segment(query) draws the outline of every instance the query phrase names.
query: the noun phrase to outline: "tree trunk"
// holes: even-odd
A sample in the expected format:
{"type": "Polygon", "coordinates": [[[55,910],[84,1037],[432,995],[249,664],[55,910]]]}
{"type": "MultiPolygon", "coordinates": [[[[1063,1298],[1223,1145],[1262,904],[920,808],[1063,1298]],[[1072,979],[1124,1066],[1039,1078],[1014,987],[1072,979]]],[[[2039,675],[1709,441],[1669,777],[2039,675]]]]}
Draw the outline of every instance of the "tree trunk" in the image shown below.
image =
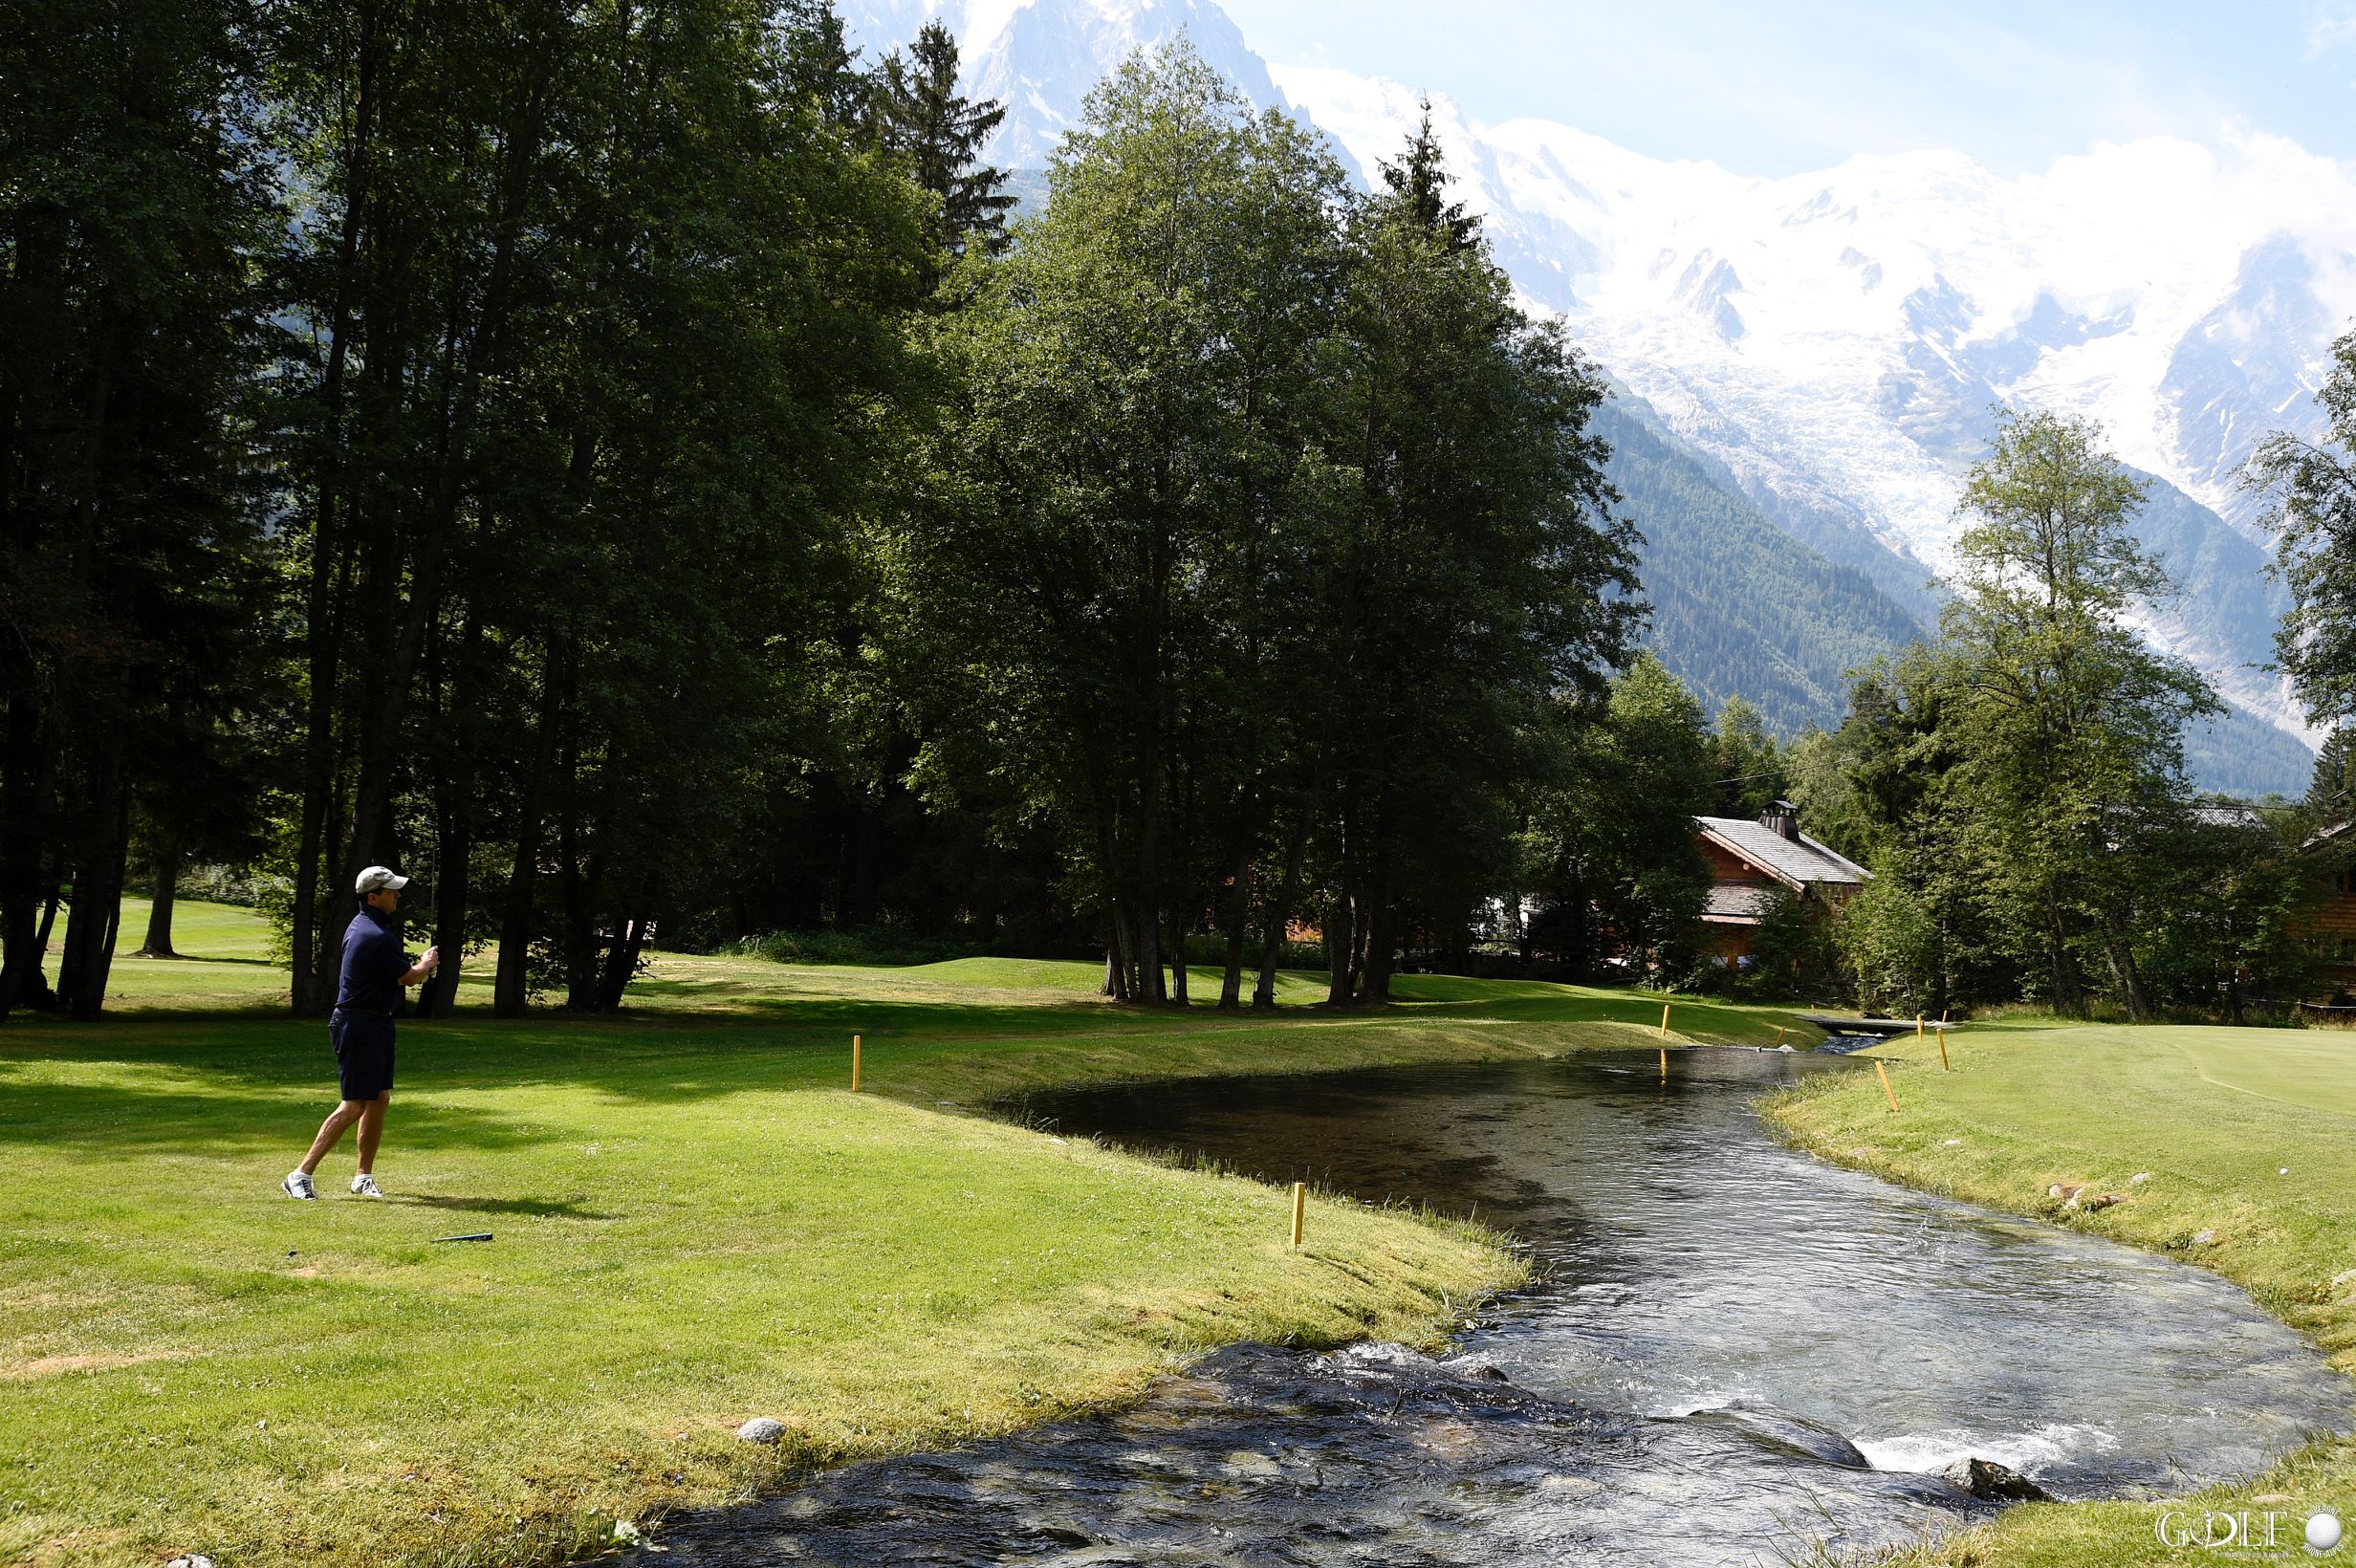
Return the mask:
{"type": "Polygon", "coordinates": [[[2129,941],[2119,921],[2107,920],[2104,943],[2105,952],[2132,1021],[2139,1023],[2150,1022],[2154,1015],[2145,992],[2129,941]]]}
{"type": "Polygon", "coordinates": [[[1945,1018],[1952,1006],[1949,955],[1948,924],[1943,915],[1935,924],[1934,990],[1929,1005],[1937,1010],[1941,1017],[1945,1018]]]}
{"type": "Polygon", "coordinates": [[[1378,896],[1367,926],[1367,939],[1361,986],[1362,1000],[1385,1005],[1390,999],[1390,985],[1397,944],[1396,918],[1387,898],[1378,896]]]}
{"type": "Polygon", "coordinates": [[[601,934],[602,913],[610,906],[626,911],[633,900],[607,898],[620,778],[628,771],[627,757],[618,749],[608,750],[600,771],[600,783],[594,817],[584,824],[579,818],[578,805],[581,748],[578,733],[568,731],[559,776],[564,785],[559,807],[559,863],[565,908],[565,942],[568,1007],[593,1009],[599,1008],[603,969],[612,948],[626,943],[626,915],[618,912],[610,940],[601,934]],[[585,831],[587,854],[580,853],[585,831]]]}
{"type": "Polygon", "coordinates": [[[54,790],[54,749],[35,694],[18,690],[10,699],[6,747],[0,750],[0,1022],[17,1006],[42,1006],[49,995],[45,975],[47,926],[35,929],[39,911],[47,803],[54,790]]]}
{"type": "MultiPolygon", "coordinates": [[[[56,919],[62,905],[60,877],[54,868],[44,893],[39,921],[33,946],[36,954],[45,956],[55,930],[56,919]]],[[[19,999],[21,1004],[44,1010],[53,1009],[58,1005],[58,998],[48,983],[44,969],[36,964],[31,976],[33,989],[19,999]]]]}
{"type": "Polygon", "coordinates": [[[1303,806],[1288,843],[1285,868],[1276,900],[1267,912],[1259,968],[1252,1005],[1256,1011],[1275,1008],[1276,973],[1294,909],[1297,905],[1310,824],[1310,811],[1303,806]]]}
{"type": "Polygon", "coordinates": [[[172,927],[180,857],[177,849],[167,838],[162,842],[155,855],[153,866],[153,895],[144,941],[136,957],[171,959],[179,957],[173,946],[172,927]]]}
{"type": "Polygon", "coordinates": [[[1126,945],[1123,916],[1118,903],[1108,904],[1105,915],[1107,947],[1105,993],[1117,1001],[1126,1003],[1134,998],[1130,980],[1130,964],[1126,945]]]}
{"type": "Polygon", "coordinates": [[[1105,897],[1104,907],[1106,968],[1102,993],[1120,1002],[1128,1002],[1136,996],[1130,979],[1132,954],[1127,946],[1124,904],[1121,895],[1122,882],[1116,814],[1110,795],[1101,782],[1101,775],[1091,769],[1092,818],[1097,839],[1097,856],[1105,897]]]}
{"type": "MultiPolygon", "coordinates": [[[[593,846],[584,860],[581,850],[582,828],[578,798],[579,751],[578,734],[568,732],[558,772],[560,788],[557,806],[557,865],[563,917],[561,948],[566,981],[566,1007],[592,1010],[603,947],[596,928],[596,915],[603,871],[601,852],[593,846]]],[[[602,843],[605,836],[592,828],[591,844],[602,843]]]]}
{"type": "Polygon", "coordinates": [[[1353,967],[1356,946],[1352,905],[1348,889],[1345,884],[1336,892],[1328,909],[1324,934],[1328,962],[1328,1007],[1345,1006],[1351,998],[1354,980],[1353,967]]]}
{"type": "Polygon", "coordinates": [[[420,988],[416,1014],[422,1018],[447,1016],[453,1010],[463,967],[470,892],[468,867],[473,851],[469,808],[462,802],[448,802],[439,814],[440,839],[436,851],[435,924],[431,943],[443,954],[439,969],[420,988]]]}
{"type": "Polygon", "coordinates": [[[323,918],[334,875],[329,847],[338,841],[336,690],[342,675],[343,605],[349,588],[350,552],[329,546],[333,501],[323,496],[315,529],[305,640],[308,687],[301,817],[297,838],[295,883],[290,935],[293,970],[290,1000],[297,1015],[324,1016],[333,1005],[338,973],[329,952],[337,935],[333,919],[323,918]]]}
{"type": "Polygon", "coordinates": [[[101,1013],[117,940],[124,869],[128,855],[129,815],[127,793],[120,784],[120,742],[109,748],[100,769],[99,789],[106,815],[93,824],[95,840],[76,860],[74,896],[60,966],[59,996],[70,1016],[77,1021],[95,1021],[101,1013]]]}
{"type": "Polygon", "coordinates": [[[1183,923],[1174,922],[1169,932],[1169,964],[1170,983],[1167,998],[1181,1008],[1189,1005],[1185,940],[1186,932],[1183,923]]]}
{"type": "Polygon", "coordinates": [[[529,947],[534,926],[534,905],[545,800],[545,781],[553,766],[555,744],[568,680],[569,657],[560,668],[558,652],[553,640],[543,658],[541,701],[535,723],[532,764],[517,822],[515,850],[510,875],[494,979],[493,1013],[498,1018],[522,1016],[529,1003],[529,947]]]}
{"type": "Polygon", "coordinates": [[[1563,955],[1570,977],[1582,983],[1592,978],[1595,963],[1595,941],[1593,903],[1582,871],[1567,870],[1558,883],[1560,909],[1568,923],[1567,948],[1563,955]]]}
{"type": "Polygon", "coordinates": [[[463,967],[469,906],[475,779],[472,710],[466,698],[479,644],[475,621],[469,613],[462,628],[455,656],[447,656],[446,644],[437,645],[437,730],[449,730],[435,755],[435,926],[431,944],[444,954],[440,969],[420,987],[417,1009],[419,1017],[444,1016],[452,1012],[463,967]]]}
{"type": "Polygon", "coordinates": [[[2049,897],[2046,901],[2047,931],[2055,1007],[2066,1015],[2082,1017],[2085,1015],[2085,1007],[2068,945],[2064,917],[2058,902],[2049,897]]]}
{"type": "Polygon", "coordinates": [[[603,1012],[619,1011],[626,987],[635,975],[651,925],[650,917],[639,915],[623,919],[606,954],[595,999],[597,1010],[603,1012]]]}
{"type": "Polygon", "coordinates": [[[1217,1006],[1221,1011],[1236,1011],[1240,1009],[1245,943],[1248,935],[1249,903],[1247,880],[1252,872],[1248,864],[1236,878],[1233,906],[1226,925],[1226,947],[1221,986],[1217,1006]]]}
{"type": "Polygon", "coordinates": [[[1158,915],[1147,899],[1139,899],[1132,910],[1131,923],[1136,947],[1136,966],[1142,991],[1138,999],[1148,1004],[1157,1004],[1167,1001],[1158,915]]]}

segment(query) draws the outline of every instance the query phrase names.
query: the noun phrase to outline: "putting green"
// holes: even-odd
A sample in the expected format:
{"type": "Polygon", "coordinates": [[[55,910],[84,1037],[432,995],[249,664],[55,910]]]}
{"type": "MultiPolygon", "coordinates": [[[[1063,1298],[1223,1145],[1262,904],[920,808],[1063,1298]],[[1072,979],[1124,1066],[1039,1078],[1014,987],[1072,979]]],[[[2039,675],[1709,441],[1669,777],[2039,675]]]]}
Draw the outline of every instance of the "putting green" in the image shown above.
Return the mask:
{"type": "Polygon", "coordinates": [[[2165,1044],[2182,1053],[2194,1064],[2200,1079],[2219,1087],[2356,1122],[2356,1033],[2338,1029],[2263,1031],[2195,1028],[2150,1030],[2165,1044]]]}

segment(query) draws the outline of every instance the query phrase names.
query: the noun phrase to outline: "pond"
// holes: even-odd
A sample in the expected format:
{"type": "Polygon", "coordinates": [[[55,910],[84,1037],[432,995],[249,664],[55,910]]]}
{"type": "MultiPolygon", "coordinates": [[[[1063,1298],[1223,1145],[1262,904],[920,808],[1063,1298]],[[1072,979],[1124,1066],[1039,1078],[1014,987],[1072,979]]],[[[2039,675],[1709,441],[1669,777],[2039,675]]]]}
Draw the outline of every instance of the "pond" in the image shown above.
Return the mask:
{"type": "Polygon", "coordinates": [[[2063,1498],[2172,1493],[2255,1470],[2314,1429],[2346,1426],[2356,1393],[2313,1349],[2222,1280],[2163,1258],[1887,1185],[1781,1147],[1756,1116],[1756,1096],[1805,1072],[1854,1069],[1832,1057],[1705,1049],[1673,1054],[1666,1083],[1651,1054],[1591,1054],[1535,1063],[1165,1083],[1042,1095],[1018,1109],[1058,1131],[1199,1156],[1275,1182],[1308,1180],[1368,1201],[1409,1200],[1507,1228],[1531,1251],[1538,1283],[1487,1302],[1441,1359],[1377,1345],[1327,1355],[1246,1345],[1213,1355],[1130,1409],[946,1452],[849,1466],[761,1504],[674,1518],[663,1533],[667,1563],[1686,1564],[1805,1562],[1904,1544],[1986,1515],[1993,1507],[1925,1472],[1963,1455],[2000,1461],[2063,1498]]]}

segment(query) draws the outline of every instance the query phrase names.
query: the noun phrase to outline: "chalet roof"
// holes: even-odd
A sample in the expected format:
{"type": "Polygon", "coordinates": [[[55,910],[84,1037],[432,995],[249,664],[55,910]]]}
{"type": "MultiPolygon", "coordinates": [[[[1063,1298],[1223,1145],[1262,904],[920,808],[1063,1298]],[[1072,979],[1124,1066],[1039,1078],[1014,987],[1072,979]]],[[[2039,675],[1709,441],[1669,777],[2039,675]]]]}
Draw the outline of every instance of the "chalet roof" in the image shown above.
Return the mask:
{"type": "Polygon", "coordinates": [[[1775,904],[1782,890],[1772,884],[1722,882],[1712,884],[1707,891],[1700,917],[1706,923],[1738,925],[1751,925],[1759,923],[1775,904]]]}
{"type": "Polygon", "coordinates": [[[1826,883],[1861,884],[1872,879],[1870,872],[1802,833],[1792,839],[1753,819],[1703,817],[1695,818],[1698,828],[1707,837],[1749,863],[1792,887],[1826,883]]]}

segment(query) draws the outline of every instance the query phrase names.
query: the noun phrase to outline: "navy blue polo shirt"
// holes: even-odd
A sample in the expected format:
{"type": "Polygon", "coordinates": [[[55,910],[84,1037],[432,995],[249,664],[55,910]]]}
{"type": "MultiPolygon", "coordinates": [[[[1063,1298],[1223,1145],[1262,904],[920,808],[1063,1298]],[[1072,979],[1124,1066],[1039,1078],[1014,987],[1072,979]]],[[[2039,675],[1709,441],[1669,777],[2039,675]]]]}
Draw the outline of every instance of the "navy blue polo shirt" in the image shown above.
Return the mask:
{"type": "Polygon", "coordinates": [[[374,1013],[391,1014],[400,999],[400,978],[414,966],[414,960],[403,950],[399,935],[388,918],[373,907],[363,904],[351,921],[344,935],[338,1007],[374,1013]]]}

